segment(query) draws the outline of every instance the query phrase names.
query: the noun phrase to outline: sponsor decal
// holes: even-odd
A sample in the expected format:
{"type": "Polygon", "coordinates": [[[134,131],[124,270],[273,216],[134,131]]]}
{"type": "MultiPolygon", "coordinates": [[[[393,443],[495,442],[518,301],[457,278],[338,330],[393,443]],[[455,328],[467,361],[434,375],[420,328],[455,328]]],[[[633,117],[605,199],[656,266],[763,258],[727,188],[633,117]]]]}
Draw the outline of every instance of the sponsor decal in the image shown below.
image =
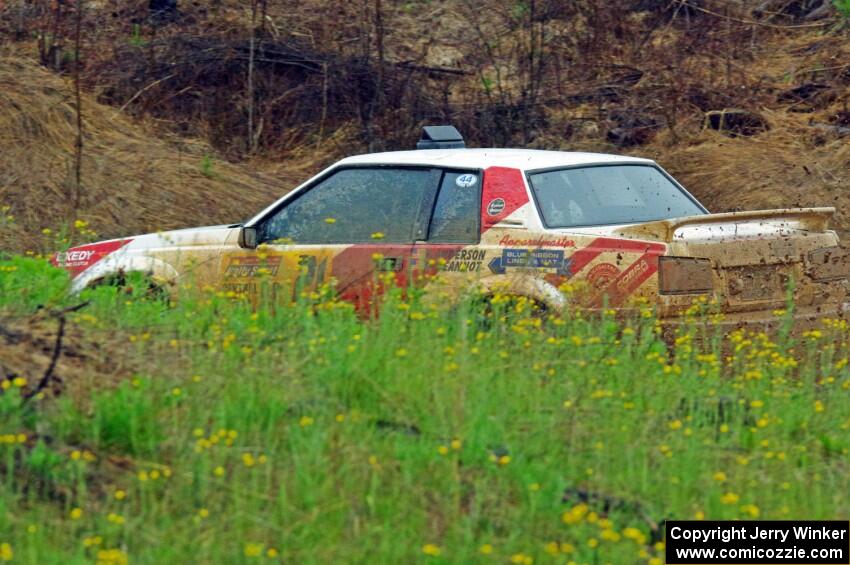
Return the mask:
{"type": "Polygon", "coordinates": [[[508,235],[504,235],[498,244],[507,247],[560,247],[564,248],[571,247],[575,247],[575,243],[573,239],[565,238],[552,239],[540,237],[533,239],[515,239],[508,235]]]}
{"type": "Polygon", "coordinates": [[[569,276],[571,262],[569,258],[565,258],[564,250],[540,249],[505,249],[500,257],[493,258],[488,265],[489,269],[495,274],[504,274],[509,267],[524,270],[536,270],[552,271],[557,274],[569,276]]]}
{"type": "Polygon", "coordinates": [[[221,288],[226,293],[232,293],[249,297],[254,301],[260,296],[262,290],[267,298],[274,302],[280,299],[291,300],[296,300],[297,298],[291,289],[284,284],[274,281],[266,281],[261,284],[257,279],[249,279],[248,282],[228,282],[222,283],[221,288]]]}
{"type": "Polygon", "coordinates": [[[276,276],[280,270],[281,257],[277,256],[270,256],[263,258],[253,255],[235,256],[230,259],[224,271],[224,279],[245,278],[255,277],[259,275],[267,275],[276,276]]]}
{"type": "Polygon", "coordinates": [[[127,239],[128,240],[111,241],[80,246],[64,252],[57,253],[53,258],[51,262],[56,266],[69,270],[73,278],[96,263],[104,257],[126,245],[133,240],[127,239]]]}
{"type": "Polygon", "coordinates": [[[572,270],[574,274],[579,273],[601,254],[607,252],[627,252],[640,253],[643,255],[658,255],[663,254],[666,249],[666,245],[659,243],[649,243],[633,240],[600,237],[595,239],[587,246],[576,251],[572,256],[572,270]]]}
{"type": "Polygon", "coordinates": [[[490,216],[497,216],[502,213],[505,208],[505,200],[501,198],[497,198],[490,201],[487,207],[487,214],[490,216]]]}
{"type": "Polygon", "coordinates": [[[69,251],[62,254],[62,258],[59,260],[63,266],[70,268],[88,264],[91,259],[95,254],[95,250],[77,250],[75,251],[69,251]]]}
{"type": "Polygon", "coordinates": [[[589,284],[593,287],[600,290],[605,288],[619,276],[621,270],[611,263],[601,263],[594,266],[588,273],[586,277],[589,284]]]}
{"type": "Polygon", "coordinates": [[[648,251],[642,255],[619,275],[615,281],[609,284],[605,292],[609,296],[611,304],[616,304],[620,303],[637,289],[648,279],[657,272],[658,264],[658,256],[661,252],[648,251]]]}
{"type": "Polygon", "coordinates": [[[626,271],[620,279],[616,281],[616,287],[618,291],[625,292],[629,290],[632,284],[649,270],[650,266],[645,257],[641,257],[626,271]]]}
{"type": "Polygon", "coordinates": [[[238,294],[255,295],[257,292],[257,285],[254,283],[224,283],[221,287],[223,291],[228,292],[232,292],[238,294]]]}
{"type": "Polygon", "coordinates": [[[468,188],[476,184],[477,180],[477,176],[472,174],[463,174],[458,176],[455,182],[458,187],[463,188],[468,188]]]}
{"type": "Polygon", "coordinates": [[[598,294],[591,304],[598,306],[602,304],[603,299],[607,295],[610,305],[616,305],[621,303],[657,271],[658,265],[658,256],[663,252],[650,250],[643,254],[623,271],[598,294]]]}
{"type": "Polygon", "coordinates": [[[658,264],[657,257],[665,252],[666,245],[659,243],[651,243],[634,240],[598,237],[585,247],[576,250],[569,258],[568,276],[576,277],[603,253],[629,254],[638,256],[636,260],[621,272],[615,265],[606,262],[593,265],[585,277],[592,286],[597,289],[596,297],[590,300],[590,305],[599,306],[606,295],[610,305],[618,304],[640,287],[643,283],[656,273],[658,264]]]}
{"type": "Polygon", "coordinates": [[[469,250],[461,250],[448,261],[442,270],[450,272],[479,272],[481,268],[481,264],[485,257],[485,251],[478,249],[471,249],[469,250]]]}

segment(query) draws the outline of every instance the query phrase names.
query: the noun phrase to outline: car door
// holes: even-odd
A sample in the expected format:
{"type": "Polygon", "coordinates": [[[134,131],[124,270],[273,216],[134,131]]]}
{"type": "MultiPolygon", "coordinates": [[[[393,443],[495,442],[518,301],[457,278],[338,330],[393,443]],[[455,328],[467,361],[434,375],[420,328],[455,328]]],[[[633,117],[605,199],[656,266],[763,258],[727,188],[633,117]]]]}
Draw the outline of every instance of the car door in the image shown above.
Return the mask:
{"type": "Polygon", "coordinates": [[[422,167],[359,166],[334,169],[284,202],[257,224],[259,245],[257,249],[240,249],[225,253],[221,267],[225,285],[235,285],[235,289],[255,295],[259,292],[261,276],[266,276],[275,295],[294,296],[299,292],[333,280],[340,297],[353,302],[360,311],[370,310],[375,292],[380,292],[387,283],[406,284],[413,243],[422,231],[422,217],[433,199],[435,175],[432,169],[422,167]],[[382,273],[390,276],[384,277],[375,276],[382,273]]]}
{"type": "Polygon", "coordinates": [[[480,170],[470,169],[442,169],[435,172],[438,188],[427,227],[415,244],[413,254],[413,271],[418,280],[430,280],[424,275],[433,275],[439,272],[442,279],[452,286],[463,287],[461,279],[475,279],[481,274],[485,251],[478,247],[480,240],[482,175],[480,170]]]}

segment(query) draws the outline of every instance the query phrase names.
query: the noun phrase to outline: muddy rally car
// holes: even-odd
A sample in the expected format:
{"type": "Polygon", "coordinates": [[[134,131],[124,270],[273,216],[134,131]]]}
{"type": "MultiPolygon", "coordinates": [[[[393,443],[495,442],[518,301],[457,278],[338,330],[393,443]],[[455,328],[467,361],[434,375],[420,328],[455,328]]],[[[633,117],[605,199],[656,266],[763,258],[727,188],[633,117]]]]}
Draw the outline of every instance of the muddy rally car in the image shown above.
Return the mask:
{"type": "Polygon", "coordinates": [[[510,149],[466,149],[459,133],[450,126],[426,127],[416,150],[354,156],[339,161],[242,224],[198,228],[122,238],[76,247],[57,255],[55,261],[71,272],[75,291],[133,272],[145,273],[156,286],[167,290],[179,284],[211,285],[236,294],[254,295],[270,285],[280,293],[333,281],[340,297],[368,310],[382,281],[424,285],[443,296],[457,296],[469,289],[525,297],[552,311],[569,307],[628,309],[640,304],[653,305],[661,318],[675,320],[697,301],[714,303],[729,324],[766,322],[791,299],[800,320],[843,314],[849,265],[835,232],[828,229],[832,207],[712,214],[655,162],[641,158],[585,153],[510,149]]]}

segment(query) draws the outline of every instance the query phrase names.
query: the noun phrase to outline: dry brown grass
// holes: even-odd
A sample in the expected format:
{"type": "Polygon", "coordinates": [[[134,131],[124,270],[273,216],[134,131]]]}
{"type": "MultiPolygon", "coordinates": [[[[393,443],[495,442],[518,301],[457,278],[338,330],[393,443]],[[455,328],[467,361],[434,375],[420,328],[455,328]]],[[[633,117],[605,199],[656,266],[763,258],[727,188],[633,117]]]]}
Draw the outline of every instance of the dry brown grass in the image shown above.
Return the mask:
{"type": "MultiPolygon", "coordinates": [[[[137,372],[140,366],[137,360],[125,355],[126,336],[117,337],[114,331],[99,331],[94,338],[91,331],[85,331],[76,323],[69,321],[65,326],[60,349],[54,369],[50,371],[50,379],[45,391],[51,395],[69,394],[79,400],[85,399],[93,387],[126,379],[137,372]]],[[[13,317],[0,316],[0,378],[25,377],[28,381],[27,392],[32,391],[47,372],[51,364],[56,346],[58,327],[58,320],[43,311],[31,316],[13,317]]]]}
{"type": "MultiPolygon", "coordinates": [[[[89,96],[83,96],[83,108],[85,136],[82,172],[83,193],[78,217],[87,220],[100,235],[110,237],[187,226],[239,221],[249,217],[294,186],[299,179],[283,170],[273,176],[255,170],[249,165],[235,165],[216,159],[211,149],[201,141],[160,136],[147,125],[127,119],[118,109],[99,104],[89,96]]],[[[0,205],[10,205],[19,229],[0,235],[0,249],[19,251],[39,245],[41,227],[55,228],[68,218],[73,186],[73,162],[75,135],[75,111],[71,84],[17,51],[0,51],[0,205]]]]}
{"type": "Polygon", "coordinates": [[[838,209],[834,225],[846,234],[850,225],[850,144],[847,139],[830,139],[821,132],[799,122],[799,116],[771,112],[766,114],[774,126],[771,131],[749,138],[731,138],[712,132],[704,132],[684,143],[658,148],[656,157],[699,198],[714,211],[812,206],[834,206],[838,209]]]}
{"type": "Polygon", "coordinates": [[[846,113],[850,102],[850,42],[840,35],[824,35],[814,32],[797,35],[772,37],[747,71],[767,84],[777,97],[769,106],[758,110],[771,126],[771,130],[751,137],[728,137],[713,131],[702,131],[698,115],[684,124],[677,138],[666,129],[648,146],[634,151],[655,157],[713,211],[722,211],[810,206],[835,206],[837,212],[833,225],[845,241],[850,235],[850,137],[830,129],[839,113],[846,113]],[[779,93],[810,82],[830,84],[830,92],[811,103],[780,102],[779,93]]]}

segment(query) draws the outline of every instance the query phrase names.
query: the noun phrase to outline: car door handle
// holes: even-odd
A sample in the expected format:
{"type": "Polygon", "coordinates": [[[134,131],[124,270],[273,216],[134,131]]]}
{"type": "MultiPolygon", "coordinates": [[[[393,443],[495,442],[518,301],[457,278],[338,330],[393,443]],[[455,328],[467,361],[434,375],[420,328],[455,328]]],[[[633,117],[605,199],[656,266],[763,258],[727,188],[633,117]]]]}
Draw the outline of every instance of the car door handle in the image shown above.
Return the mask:
{"type": "Polygon", "coordinates": [[[403,263],[403,259],[400,257],[384,257],[379,261],[378,270],[386,272],[395,271],[401,270],[403,263]]]}

